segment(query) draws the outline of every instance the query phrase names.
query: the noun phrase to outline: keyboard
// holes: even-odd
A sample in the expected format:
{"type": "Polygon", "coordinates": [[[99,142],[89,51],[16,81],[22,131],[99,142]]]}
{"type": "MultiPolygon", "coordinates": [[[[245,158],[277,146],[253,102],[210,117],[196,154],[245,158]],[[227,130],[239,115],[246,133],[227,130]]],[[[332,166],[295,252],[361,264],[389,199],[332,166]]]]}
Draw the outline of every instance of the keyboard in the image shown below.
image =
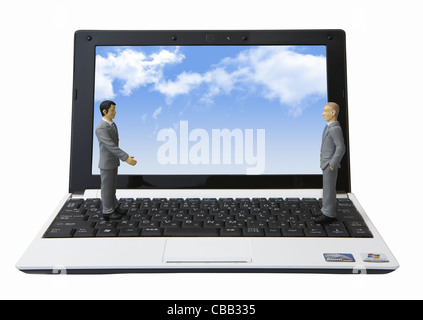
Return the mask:
{"type": "Polygon", "coordinates": [[[332,223],[323,225],[315,223],[313,213],[319,212],[321,207],[321,199],[307,198],[302,199],[296,198],[236,198],[207,198],[203,199],[195,198],[173,198],[169,199],[161,198],[140,198],[136,199],[128,198],[119,199],[119,208],[127,214],[120,220],[110,220],[103,217],[101,209],[101,200],[97,198],[89,199],[69,199],[60,211],[45,233],[43,238],[82,238],[123,237],[320,237],[373,238],[372,234],[362,217],[349,199],[337,199],[337,220],[332,223]]]}

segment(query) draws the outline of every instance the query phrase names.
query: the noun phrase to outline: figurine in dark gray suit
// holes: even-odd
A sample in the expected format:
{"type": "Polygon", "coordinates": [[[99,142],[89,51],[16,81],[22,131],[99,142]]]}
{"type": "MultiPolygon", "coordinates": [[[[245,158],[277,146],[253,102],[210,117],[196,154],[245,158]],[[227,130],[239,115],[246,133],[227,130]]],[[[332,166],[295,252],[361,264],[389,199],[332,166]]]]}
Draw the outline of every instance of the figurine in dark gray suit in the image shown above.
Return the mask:
{"type": "Polygon", "coordinates": [[[103,209],[103,214],[106,218],[115,219],[121,218],[123,214],[118,207],[118,201],[116,197],[118,166],[120,166],[120,160],[124,161],[133,166],[138,162],[131,157],[125,152],[119,148],[119,137],[117,127],[113,120],[116,114],[116,104],[112,101],[106,100],[101,103],[100,107],[100,111],[103,117],[95,132],[99,142],[100,155],[99,164],[101,179],[101,196],[103,209]]]}
{"type": "Polygon", "coordinates": [[[322,136],[322,141],[320,157],[320,166],[323,172],[323,199],[321,213],[315,219],[315,223],[328,223],[333,222],[336,218],[336,184],[338,172],[342,158],[346,150],[343,137],[342,129],[339,122],[337,121],[339,112],[339,105],[333,102],[328,102],[325,106],[322,115],[327,123],[322,136]]]}

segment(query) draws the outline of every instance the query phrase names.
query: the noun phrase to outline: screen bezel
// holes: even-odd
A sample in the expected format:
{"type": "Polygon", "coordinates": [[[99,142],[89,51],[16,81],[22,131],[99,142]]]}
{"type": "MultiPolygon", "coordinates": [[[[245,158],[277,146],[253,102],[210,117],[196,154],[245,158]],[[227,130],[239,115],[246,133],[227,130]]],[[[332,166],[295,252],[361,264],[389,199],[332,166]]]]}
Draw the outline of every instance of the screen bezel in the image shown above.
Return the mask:
{"type": "MultiPolygon", "coordinates": [[[[233,31],[104,31],[85,30],[75,32],[73,98],[71,156],[70,193],[81,193],[88,189],[100,189],[100,175],[92,175],[93,116],[98,110],[94,107],[95,55],[97,46],[142,46],[211,45],[325,45],[327,54],[327,75],[328,101],[338,102],[341,110],[338,119],[342,127],[347,148],[338,173],[337,190],[350,193],[350,176],[346,70],[345,34],[344,30],[305,30],[233,31]]],[[[322,174],[313,175],[118,175],[118,185],[119,189],[230,189],[322,189],[322,174]]]]}

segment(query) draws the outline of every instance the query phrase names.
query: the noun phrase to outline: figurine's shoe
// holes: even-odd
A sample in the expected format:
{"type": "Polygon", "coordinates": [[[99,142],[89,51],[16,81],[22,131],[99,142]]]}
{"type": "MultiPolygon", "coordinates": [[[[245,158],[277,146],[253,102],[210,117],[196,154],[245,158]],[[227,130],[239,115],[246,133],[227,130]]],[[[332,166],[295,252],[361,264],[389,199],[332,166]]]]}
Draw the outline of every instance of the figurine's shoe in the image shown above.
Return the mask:
{"type": "Polygon", "coordinates": [[[329,217],[325,215],[323,213],[316,217],[315,218],[314,222],[318,224],[326,224],[331,223],[337,220],[336,219],[336,218],[329,217]]]}
{"type": "Polygon", "coordinates": [[[122,214],[119,213],[115,211],[109,214],[104,214],[103,212],[103,217],[106,221],[109,220],[117,220],[122,219],[122,214]]]}
{"type": "Polygon", "coordinates": [[[114,212],[119,214],[123,216],[125,216],[127,214],[128,210],[126,209],[122,209],[118,207],[118,208],[115,209],[114,212]]]}

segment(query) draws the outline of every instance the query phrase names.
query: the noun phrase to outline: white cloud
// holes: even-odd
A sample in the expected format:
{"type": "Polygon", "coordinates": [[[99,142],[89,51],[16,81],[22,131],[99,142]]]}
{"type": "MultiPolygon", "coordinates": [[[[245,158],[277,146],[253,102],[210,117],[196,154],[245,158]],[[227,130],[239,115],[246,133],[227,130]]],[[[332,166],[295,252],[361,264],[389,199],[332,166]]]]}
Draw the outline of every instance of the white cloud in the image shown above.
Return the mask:
{"type": "Polygon", "coordinates": [[[113,88],[113,81],[118,80],[122,81],[123,85],[120,93],[128,97],[135,89],[141,86],[145,86],[151,84],[158,83],[162,77],[163,67],[168,64],[180,63],[185,57],[184,55],[179,53],[177,47],[174,52],[169,51],[164,49],[147,57],[144,53],[128,49],[115,53],[108,53],[107,59],[97,54],[96,61],[96,76],[95,100],[100,101],[106,99],[113,99],[116,95],[113,88]]]}
{"type": "MultiPolygon", "coordinates": [[[[96,72],[95,89],[95,101],[98,101],[112,99],[116,96],[113,90],[113,84],[112,86],[113,78],[103,73],[100,73],[96,72]]],[[[99,62],[97,57],[97,59],[97,65],[99,62]]]]}
{"type": "Polygon", "coordinates": [[[174,81],[170,80],[162,81],[156,84],[154,89],[165,95],[168,103],[171,103],[173,98],[182,94],[188,94],[199,87],[204,84],[207,85],[207,89],[200,100],[205,103],[213,103],[212,98],[221,93],[229,94],[233,90],[236,83],[239,82],[239,78],[243,71],[237,71],[229,73],[223,68],[218,67],[203,74],[192,72],[184,72],[178,75],[174,81]]]}
{"type": "Polygon", "coordinates": [[[154,112],[152,116],[156,121],[158,117],[162,112],[162,107],[158,107],[154,112]]]}
{"type": "Polygon", "coordinates": [[[240,60],[246,59],[245,63],[251,65],[251,72],[250,76],[252,81],[263,85],[264,89],[263,95],[268,99],[278,99],[281,104],[285,104],[291,106],[297,110],[303,99],[311,95],[324,95],[326,92],[326,59],[322,57],[298,53],[293,51],[288,48],[282,50],[272,47],[262,47],[255,50],[251,50],[248,56],[240,58],[240,60]]]}
{"type": "MultiPolygon", "coordinates": [[[[230,57],[223,59],[204,73],[182,71],[174,80],[167,79],[163,74],[163,68],[169,64],[179,63],[186,58],[177,48],[173,52],[164,49],[149,56],[129,48],[115,54],[109,54],[107,58],[97,56],[95,100],[111,99],[116,96],[113,86],[113,81],[118,80],[123,82],[120,93],[126,96],[130,95],[137,87],[150,85],[152,89],[165,95],[167,104],[171,104],[175,97],[192,93],[196,90],[200,101],[207,105],[211,105],[215,96],[223,94],[230,94],[235,90],[243,90],[246,96],[249,92],[254,92],[269,100],[277,100],[282,105],[286,107],[293,116],[299,116],[305,107],[304,102],[305,98],[322,96],[326,94],[326,59],[322,56],[315,56],[293,51],[291,47],[265,46],[244,50],[236,57],[230,57]]],[[[155,118],[161,113],[156,110],[153,116],[155,118]]]]}
{"type": "Polygon", "coordinates": [[[166,95],[168,104],[178,95],[190,93],[202,85],[208,86],[200,99],[203,103],[213,104],[213,98],[219,94],[229,94],[234,90],[253,91],[260,87],[259,92],[265,99],[272,100],[277,99],[281,104],[287,106],[292,116],[300,116],[304,107],[303,102],[306,97],[313,96],[321,96],[326,94],[326,61],[324,57],[316,56],[295,52],[289,47],[261,47],[243,51],[236,58],[225,58],[212,69],[203,74],[182,72],[174,81],[168,80],[157,83],[154,89],[166,95]]]}
{"type": "Polygon", "coordinates": [[[193,89],[197,87],[204,81],[203,76],[197,73],[189,73],[183,72],[177,76],[176,81],[163,81],[156,84],[155,89],[165,95],[169,98],[173,98],[178,95],[183,94],[187,94],[193,89]]]}

